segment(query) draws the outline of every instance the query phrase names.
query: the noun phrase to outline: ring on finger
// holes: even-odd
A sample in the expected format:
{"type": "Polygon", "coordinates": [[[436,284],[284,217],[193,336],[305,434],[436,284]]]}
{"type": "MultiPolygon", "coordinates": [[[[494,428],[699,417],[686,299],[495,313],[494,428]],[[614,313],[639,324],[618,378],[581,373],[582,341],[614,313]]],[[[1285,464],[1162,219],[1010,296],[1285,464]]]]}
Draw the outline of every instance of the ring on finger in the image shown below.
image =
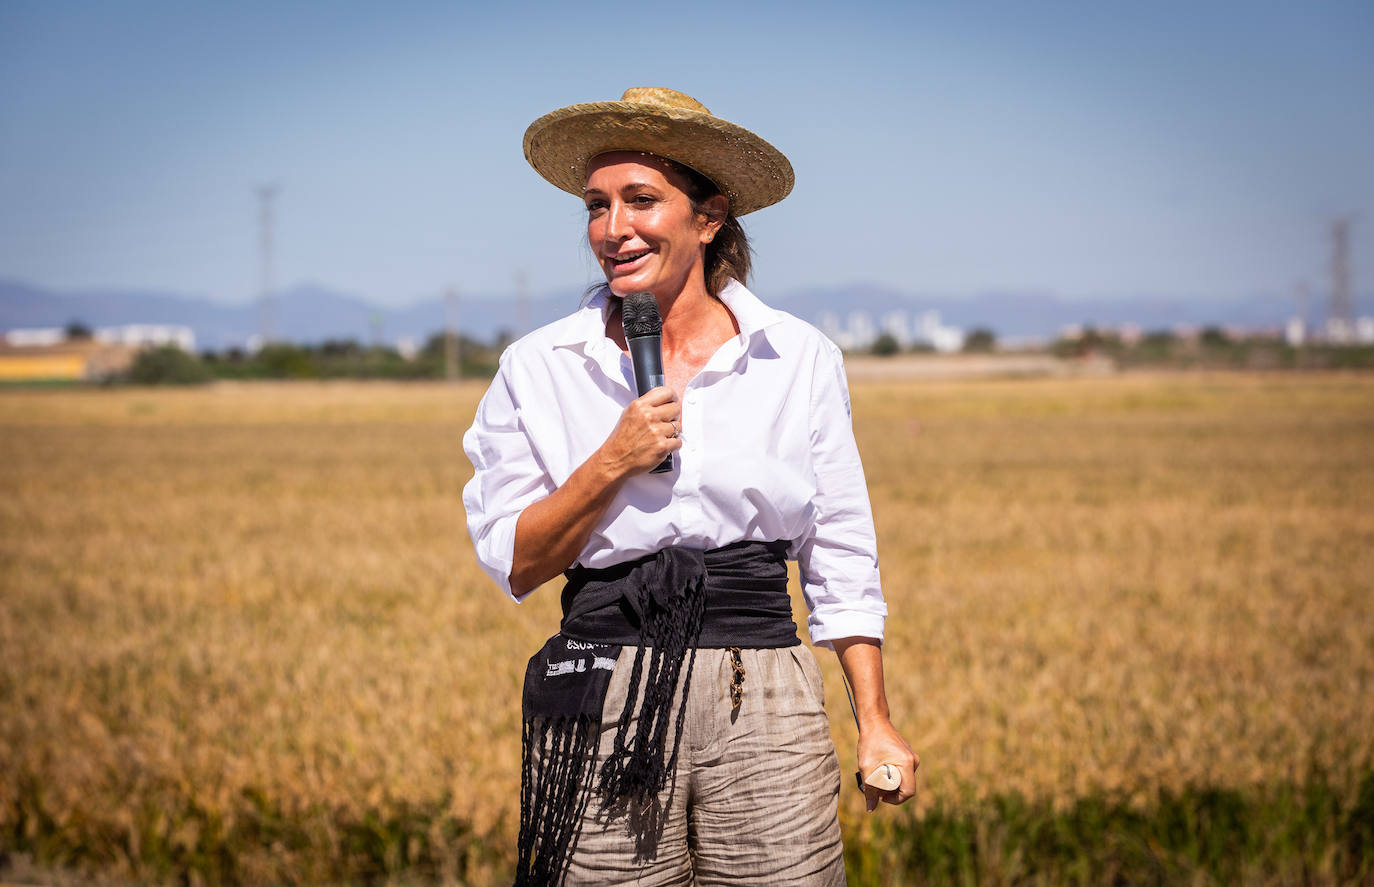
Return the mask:
{"type": "Polygon", "coordinates": [[[673,428],[673,437],[680,437],[680,427],[676,419],[670,419],[670,423],[673,428]]]}

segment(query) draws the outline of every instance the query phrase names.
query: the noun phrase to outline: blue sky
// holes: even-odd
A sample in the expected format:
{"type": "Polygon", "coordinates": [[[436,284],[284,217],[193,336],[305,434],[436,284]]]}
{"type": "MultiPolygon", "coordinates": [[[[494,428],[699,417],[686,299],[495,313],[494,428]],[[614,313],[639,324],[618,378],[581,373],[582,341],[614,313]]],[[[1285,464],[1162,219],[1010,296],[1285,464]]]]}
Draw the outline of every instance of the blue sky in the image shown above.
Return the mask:
{"type": "Polygon", "coordinates": [[[615,98],[629,85],[671,85],[770,140],[793,160],[798,184],[788,201],[745,218],[758,253],[755,285],[760,294],[865,281],[913,293],[968,295],[993,290],[1049,292],[1071,297],[1288,295],[1300,279],[1325,293],[1329,218],[1358,212],[1352,246],[1357,288],[1369,291],[1374,266],[1374,2],[1303,2],[789,3],[594,4],[323,3],[9,2],[0,5],[0,275],[61,289],[133,286],[243,302],[258,293],[257,185],[278,183],[275,277],[281,287],[310,281],[392,306],[435,296],[450,285],[475,296],[510,292],[522,272],[535,293],[578,288],[593,280],[580,201],[545,184],[524,162],[519,143],[529,121],[563,104],[615,98]]]}

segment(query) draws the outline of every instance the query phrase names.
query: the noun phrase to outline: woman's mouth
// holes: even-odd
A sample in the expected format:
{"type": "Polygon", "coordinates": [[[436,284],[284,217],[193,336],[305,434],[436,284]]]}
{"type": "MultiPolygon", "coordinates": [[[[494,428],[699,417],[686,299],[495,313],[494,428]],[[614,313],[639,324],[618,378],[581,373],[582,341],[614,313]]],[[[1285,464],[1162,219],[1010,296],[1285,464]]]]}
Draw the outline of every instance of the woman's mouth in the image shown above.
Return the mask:
{"type": "Polygon", "coordinates": [[[644,249],[607,257],[613,268],[617,270],[630,270],[638,262],[651,253],[650,249],[644,249]]]}

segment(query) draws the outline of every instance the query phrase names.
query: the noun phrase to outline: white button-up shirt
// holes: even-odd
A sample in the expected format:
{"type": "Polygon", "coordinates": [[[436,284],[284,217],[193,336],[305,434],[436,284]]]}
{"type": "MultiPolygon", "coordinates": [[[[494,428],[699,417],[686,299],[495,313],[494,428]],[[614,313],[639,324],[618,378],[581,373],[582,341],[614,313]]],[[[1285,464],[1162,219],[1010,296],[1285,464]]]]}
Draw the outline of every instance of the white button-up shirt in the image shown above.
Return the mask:
{"type": "MultiPolygon", "coordinates": [[[[798,561],[813,643],[828,646],[831,639],[855,636],[882,639],[886,608],[881,591],[871,507],[850,420],[848,391],[841,355],[834,344],[808,323],[764,305],[741,283],[730,281],[719,296],[735,317],[740,333],[722,345],[681,394],[681,446],[670,473],[635,475],[622,485],[578,556],[578,563],[595,569],[634,559],[674,544],[707,550],[740,541],[789,540],[788,556],[798,561]]],[[[523,337],[504,351],[498,371],[462,442],[476,472],[462,493],[470,532],[481,566],[509,596],[516,524],[522,509],[552,493],[603,444],[636,393],[631,360],[605,334],[609,290],[603,287],[587,299],[579,311],[523,337]]]]}

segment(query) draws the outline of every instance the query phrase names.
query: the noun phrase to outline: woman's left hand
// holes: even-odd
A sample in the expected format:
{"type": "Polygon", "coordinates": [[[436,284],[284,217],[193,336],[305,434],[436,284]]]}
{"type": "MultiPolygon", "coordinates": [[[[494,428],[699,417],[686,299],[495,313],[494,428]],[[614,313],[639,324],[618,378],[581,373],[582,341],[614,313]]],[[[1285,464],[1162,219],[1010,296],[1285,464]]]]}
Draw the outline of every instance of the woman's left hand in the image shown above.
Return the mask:
{"type": "Polygon", "coordinates": [[[864,779],[885,764],[894,765],[900,776],[900,784],[895,790],[883,791],[868,784],[863,785],[867,812],[873,812],[880,801],[896,805],[903,803],[916,795],[916,772],[920,762],[919,757],[888,720],[884,718],[864,725],[858,737],[858,756],[859,772],[864,779]]]}

